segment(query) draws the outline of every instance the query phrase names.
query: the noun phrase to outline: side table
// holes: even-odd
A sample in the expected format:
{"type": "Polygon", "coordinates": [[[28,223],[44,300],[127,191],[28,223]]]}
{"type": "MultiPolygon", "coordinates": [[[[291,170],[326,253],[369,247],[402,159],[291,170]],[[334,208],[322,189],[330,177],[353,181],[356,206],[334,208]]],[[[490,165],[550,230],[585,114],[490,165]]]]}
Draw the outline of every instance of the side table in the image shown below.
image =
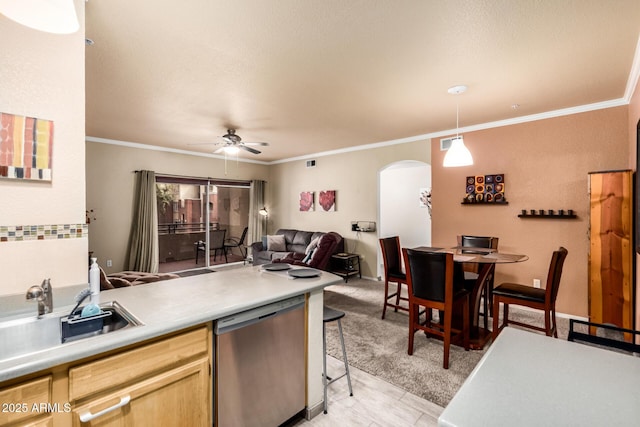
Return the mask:
{"type": "Polygon", "coordinates": [[[344,278],[345,282],[348,282],[349,277],[352,276],[357,275],[362,278],[360,263],[360,254],[344,253],[338,253],[331,256],[331,272],[344,278]]]}

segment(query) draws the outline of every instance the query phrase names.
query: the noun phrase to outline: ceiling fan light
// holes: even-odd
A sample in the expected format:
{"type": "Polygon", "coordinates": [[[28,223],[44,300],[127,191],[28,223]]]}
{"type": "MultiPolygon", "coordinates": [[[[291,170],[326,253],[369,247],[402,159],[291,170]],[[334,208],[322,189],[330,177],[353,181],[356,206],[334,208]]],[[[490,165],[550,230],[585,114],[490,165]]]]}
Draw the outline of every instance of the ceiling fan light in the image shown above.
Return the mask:
{"type": "Polygon", "coordinates": [[[258,211],[261,216],[268,216],[268,212],[266,208],[267,207],[264,207],[258,211]]]}
{"type": "Polygon", "coordinates": [[[443,162],[443,167],[456,167],[473,165],[473,159],[471,154],[467,147],[464,145],[463,136],[458,136],[453,139],[450,147],[445,155],[443,162]]]}
{"type": "Polygon", "coordinates": [[[231,146],[227,146],[223,149],[226,154],[233,155],[238,154],[239,150],[240,149],[236,146],[232,145],[231,146]]]}

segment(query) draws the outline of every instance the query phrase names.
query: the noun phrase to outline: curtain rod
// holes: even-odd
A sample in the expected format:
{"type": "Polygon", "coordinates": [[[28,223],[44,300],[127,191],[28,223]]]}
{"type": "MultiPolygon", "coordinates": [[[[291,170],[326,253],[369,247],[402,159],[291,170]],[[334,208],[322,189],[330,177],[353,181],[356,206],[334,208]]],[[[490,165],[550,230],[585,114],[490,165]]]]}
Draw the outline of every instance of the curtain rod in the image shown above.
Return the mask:
{"type": "MultiPolygon", "coordinates": [[[[160,173],[156,172],[155,175],[159,177],[167,177],[172,178],[170,177],[182,178],[191,179],[206,180],[204,179],[211,180],[215,179],[218,180],[216,178],[208,177],[196,176],[178,175],[172,174],[160,173]]],[[[135,170],[131,172],[134,173],[138,173],[144,171],[142,170],[135,170]]]]}
{"type": "MultiPolygon", "coordinates": [[[[156,172],[155,175],[156,177],[175,178],[191,179],[198,180],[208,180],[223,181],[236,182],[240,181],[251,182],[251,180],[236,180],[221,178],[206,177],[198,176],[194,176],[180,175],[161,173],[156,172]]],[[[142,172],[142,170],[135,170],[131,173],[137,173],[142,172]]]]}
{"type": "MultiPolygon", "coordinates": [[[[170,174],[160,173],[155,173],[156,178],[174,178],[187,180],[191,180],[204,181],[204,180],[218,182],[218,183],[241,184],[250,184],[253,180],[247,180],[235,179],[237,180],[221,178],[205,177],[191,176],[170,174]]],[[[135,170],[131,173],[137,173],[142,172],[142,170],[135,170]]]]}

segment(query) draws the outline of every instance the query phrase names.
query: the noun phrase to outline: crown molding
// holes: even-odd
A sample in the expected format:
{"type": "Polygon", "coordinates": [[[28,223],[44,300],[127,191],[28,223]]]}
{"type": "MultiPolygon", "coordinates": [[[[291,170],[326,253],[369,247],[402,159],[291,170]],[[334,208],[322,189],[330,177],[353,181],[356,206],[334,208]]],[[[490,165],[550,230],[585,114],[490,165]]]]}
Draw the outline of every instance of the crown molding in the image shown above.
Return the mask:
{"type": "Polygon", "coordinates": [[[636,47],[634,58],[630,72],[624,96],[628,103],[630,102],[638,83],[640,76],[640,36],[639,38],[636,47]]]}
{"type": "MultiPolygon", "coordinates": [[[[85,136],[85,141],[122,146],[130,148],[134,148],[155,151],[167,152],[194,156],[212,158],[224,160],[229,160],[232,156],[227,156],[205,153],[159,146],[137,143],[133,142],[109,139],[89,136],[85,136]]],[[[264,161],[240,158],[238,156],[237,161],[247,163],[252,163],[264,165],[268,165],[271,163],[264,161]]],[[[237,159],[233,158],[234,162],[237,159]]]]}

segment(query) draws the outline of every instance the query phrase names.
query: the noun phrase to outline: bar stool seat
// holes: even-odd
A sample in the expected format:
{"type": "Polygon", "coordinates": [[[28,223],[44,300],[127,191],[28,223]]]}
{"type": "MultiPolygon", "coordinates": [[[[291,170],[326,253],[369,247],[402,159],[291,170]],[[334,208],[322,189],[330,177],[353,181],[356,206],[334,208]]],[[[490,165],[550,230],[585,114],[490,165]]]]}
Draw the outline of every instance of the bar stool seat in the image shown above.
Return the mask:
{"type": "Polygon", "coordinates": [[[352,388],[348,364],[342,328],[341,319],[345,316],[344,312],[325,306],[324,305],[323,312],[323,375],[324,397],[324,413],[327,414],[327,391],[328,385],[345,376],[347,377],[350,396],[353,396],[352,388]],[[339,376],[334,378],[330,378],[327,376],[326,355],[326,324],[337,320],[342,349],[345,372],[339,376]]]}

